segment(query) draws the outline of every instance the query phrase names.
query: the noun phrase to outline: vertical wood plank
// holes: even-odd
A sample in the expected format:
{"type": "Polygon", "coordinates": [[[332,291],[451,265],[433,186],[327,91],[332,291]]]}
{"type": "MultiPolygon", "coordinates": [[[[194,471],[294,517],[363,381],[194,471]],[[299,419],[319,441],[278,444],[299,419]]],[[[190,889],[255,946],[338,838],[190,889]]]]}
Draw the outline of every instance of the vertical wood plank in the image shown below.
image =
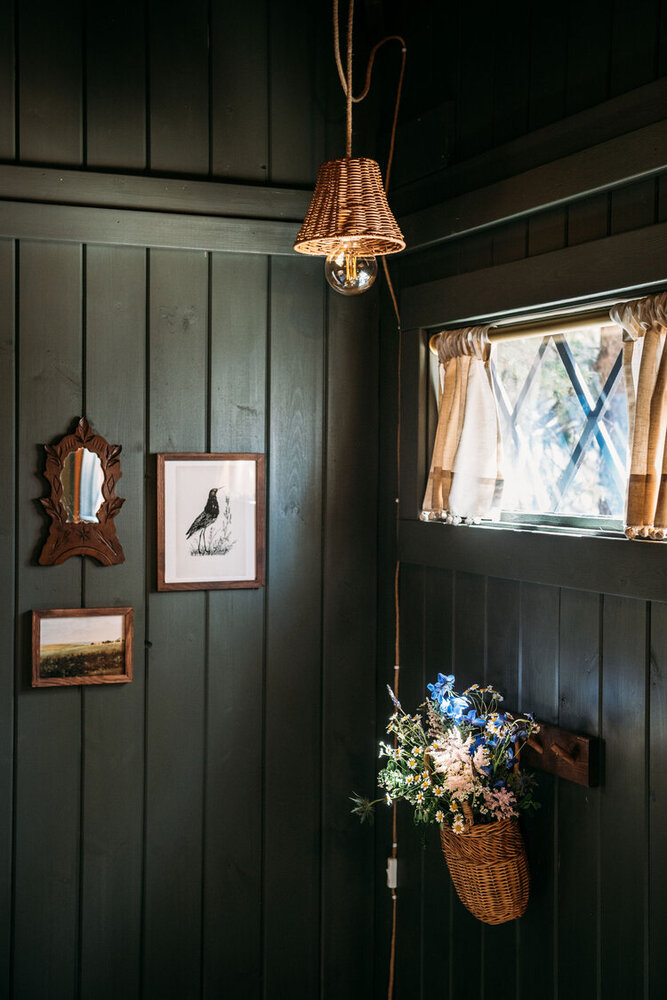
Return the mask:
{"type": "Polygon", "coordinates": [[[19,152],[21,161],[74,165],[82,163],[82,34],[81,7],[79,2],[56,6],[46,0],[27,0],[17,5],[19,29],[19,152]]]}
{"type": "Polygon", "coordinates": [[[566,244],[567,213],[565,209],[553,209],[536,214],[529,219],[528,226],[528,257],[563,248],[566,244]]]}
{"type": "Polygon", "coordinates": [[[480,19],[475,7],[461,7],[459,27],[459,45],[465,52],[469,38],[475,37],[475,72],[471,74],[468,60],[460,57],[459,64],[456,154],[456,161],[464,160],[471,157],[492,145],[493,125],[493,101],[495,40],[488,20],[480,19]]]}
{"type": "MultiPolygon", "coordinates": [[[[461,691],[484,677],[485,665],[486,597],[486,578],[458,571],[455,575],[454,618],[454,652],[453,671],[456,679],[455,690],[461,691]]],[[[453,905],[451,943],[452,955],[457,957],[450,967],[450,993],[452,997],[464,994],[472,999],[482,997],[483,979],[482,925],[463,906],[454,893],[453,905]]]]}
{"type": "Polygon", "coordinates": [[[243,4],[230,4],[220,0],[213,0],[211,7],[212,78],[211,83],[211,169],[214,176],[266,182],[268,173],[269,139],[268,104],[268,0],[251,0],[243,4]]]}
{"type": "MultiPolygon", "coordinates": [[[[527,847],[531,882],[531,895],[526,913],[518,927],[519,943],[517,996],[523,999],[534,995],[536,990],[557,997],[553,917],[556,886],[555,825],[555,778],[540,771],[536,796],[542,807],[525,822],[523,829],[527,847]]],[[[533,712],[538,719],[556,723],[558,713],[559,592],[557,588],[539,585],[521,584],[521,631],[520,710],[533,712]]]]}
{"type": "Polygon", "coordinates": [[[86,162],[89,167],[112,169],[139,170],[146,166],[146,70],[145,3],[132,0],[119,0],[112,5],[88,4],[86,10],[86,162]]]}
{"type": "MultiPolygon", "coordinates": [[[[261,997],[262,968],[261,937],[262,879],[262,785],[264,630],[265,588],[254,590],[212,591],[209,598],[204,883],[203,995],[211,1000],[233,994],[241,982],[247,999],[261,997]]],[[[266,396],[267,294],[268,261],[265,257],[213,254],[211,272],[211,385],[210,450],[221,452],[265,452],[266,396]]]]}
{"type": "Polygon", "coordinates": [[[0,646],[5,652],[3,660],[7,667],[0,673],[0,860],[0,985],[0,994],[10,995],[10,965],[12,906],[12,837],[13,815],[14,717],[14,675],[10,666],[14,658],[15,636],[15,561],[16,553],[15,528],[16,495],[15,468],[15,438],[16,430],[15,407],[15,294],[14,287],[15,265],[15,246],[12,240],[1,240],[0,245],[0,302],[4,303],[0,316],[0,446],[3,457],[3,474],[0,480],[0,508],[4,513],[0,526],[0,562],[3,567],[1,590],[2,596],[0,615],[0,646]]]}
{"type": "Polygon", "coordinates": [[[528,129],[529,85],[530,60],[527,56],[530,40],[529,30],[532,5],[526,0],[521,0],[513,5],[512,17],[508,18],[497,7],[494,11],[495,16],[494,47],[493,128],[493,145],[499,145],[525,133],[528,129]]]}
{"type": "MultiPolygon", "coordinates": [[[[424,863],[423,892],[423,918],[422,941],[423,965],[422,979],[424,1000],[432,997],[447,1000],[450,996],[450,981],[453,967],[457,959],[451,948],[451,917],[455,893],[440,845],[439,827],[435,825],[428,830],[424,863]]],[[[427,568],[425,572],[424,615],[424,670],[426,683],[434,683],[439,672],[447,674],[451,672],[454,629],[453,613],[454,575],[452,571],[427,568]]],[[[422,696],[429,694],[425,688],[422,696]]]]}
{"type": "Polygon", "coordinates": [[[630,7],[621,0],[614,0],[613,9],[610,79],[610,96],[621,94],[647,83],[656,77],[658,59],[658,47],[656,43],[659,29],[659,5],[652,0],[636,0],[630,7]],[[636,53],[642,55],[632,57],[636,53]]]}
{"type": "Polygon", "coordinates": [[[493,233],[493,266],[515,260],[524,259],[527,255],[527,242],[528,224],[526,220],[518,220],[520,221],[496,228],[493,233]]]}
{"type": "Polygon", "coordinates": [[[664,991],[665,973],[665,953],[663,945],[663,932],[667,924],[667,898],[662,888],[667,882],[667,859],[664,849],[664,831],[667,827],[667,791],[665,787],[667,772],[667,605],[655,601],[651,606],[650,717],[649,756],[650,765],[649,782],[649,842],[650,846],[649,919],[649,940],[648,995],[651,1000],[658,1000],[664,991]]]}
{"type": "Polygon", "coordinates": [[[15,155],[15,19],[14,4],[5,3],[0,10],[0,158],[11,161],[15,155]]]}
{"type": "MultiPolygon", "coordinates": [[[[516,714],[519,703],[519,671],[521,588],[518,582],[489,578],[487,588],[486,641],[486,665],[484,684],[490,684],[504,696],[503,708],[516,714]]],[[[483,994],[485,998],[507,998],[513,1000],[516,993],[517,924],[513,921],[497,926],[483,926],[484,943],[483,956],[484,969],[483,994]],[[502,976],[498,976],[498,970],[503,968],[502,976]]]]}
{"type": "Polygon", "coordinates": [[[609,213],[610,195],[606,193],[601,195],[581,200],[570,205],[567,210],[567,225],[568,247],[589,241],[606,237],[609,233],[609,213]]]}
{"type": "Polygon", "coordinates": [[[655,222],[656,194],[656,181],[652,179],[612,191],[610,197],[611,210],[610,219],[611,233],[618,233],[651,225],[655,222]]]}
{"type": "MultiPolygon", "coordinates": [[[[202,637],[206,631],[207,602],[205,592],[150,593],[147,631],[150,647],[147,663],[145,881],[144,924],[144,995],[180,999],[200,997],[203,778],[205,745],[205,651],[202,637]]],[[[150,384],[149,452],[206,451],[208,304],[208,255],[198,252],[151,251],[149,264],[150,384]]],[[[150,539],[155,539],[155,513],[151,502],[147,527],[150,539]]],[[[154,574],[154,553],[149,545],[150,573],[154,574]]]]}
{"type": "Polygon", "coordinates": [[[19,259],[19,429],[18,442],[17,595],[18,635],[16,665],[17,706],[15,860],[14,996],[18,997],[77,996],[80,811],[81,690],[74,687],[31,689],[30,610],[36,608],[79,607],[81,598],[81,560],[73,557],[58,567],[40,567],[35,562],[46,535],[46,525],[35,498],[45,494],[43,443],[51,443],[70,431],[81,410],[81,250],[79,246],[28,242],[21,244],[19,259]]]}
{"type": "MultiPolygon", "coordinates": [[[[558,982],[561,996],[598,996],[597,963],[599,874],[596,860],[599,831],[599,790],[586,788],[567,781],[558,783],[558,982]]],[[[561,594],[559,682],[559,726],[594,737],[599,733],[600,657],[600,615],[602,598],[596,594],[562,589],[561,594]]]]}
{"type": "Polygon", "coordinates": [[[642,995],[645,973],[644,964],[645,930],[648,866],[646,816],[647,811],[645,742],[646,736],[647,612],[646,603],[625,598],[605,597],[603,627],[603,679],[601,733],[605,750],[604,781],[600,796],[601,934],[601,996],[622,996],[630,993],[642,995]]]}
{"type": "Polygon", "coordinates": [[[658,203],[657,220],[655,221],[661,222],[667,220],[667,176],[662,175],[657,179],[658,189],[658,203]]]}
{"type": "MultiPolygon", "coordinates": [[[[422,963],[422,907],[424,854],[420,832],[414,825],[412,806],[399,801],[397,811],[398,874],[397,931],[395,969],[395,993],[398,1000],[421,995],[422,963]]],[[[423,624],[425,584],[425,571],[423,567],[402,564],[400,576],[401,637],[399,698],[406,712],[414,712],[425,698],[423,661],[424,647],[423,624]]],[[[394,710],[390,703],[384,713],[385,720],[394,710]]]]}
{"type": "Polygon", "coordinates": [[[93,427],[110,442],[122,444],[121,465],[123,475],[117,492],[126,499],[115,524],[125,555],[124,564],[106,568],[91,560],[85,565],[84,598],[86,607],[131,606],[134,610],[134,670],[131,684],[84,688],[83,737],[84,742],[81,973],[81,995],[104,999],[138,997],[140,960],[143,840],[145,544],[144,503],[146,251],[133,248],[90,246],[86,252],[86,414],[93,427]]]}
{"type": "Polygon", "coordinates": [[[308,0],[272,0],[269,6],[270,17],[269,21],[270,149],[269,180],[275,184],[311,184],[323,156],[325,132],[321,109],[325,101],[325,85],[319,81],[322,70],[321,51],[331,52],[331,31],[328,10],[326,20],[326,33],[320,33],[322,8],[308,0]]]}
{"type": "Polygon", "coordinates": [[[530,44],[529,53],[530,75],[529,102],[529,131],[543,127],[565,116],[565,96],[567,63],[562,54],[567,51],[568,23],[562,7],[543,4],[532,4],[530,11],[530,44]]]}
{"type": "Polygon", "coordinates": [[[612,10],[608,0],[589,0],[584,5],[576,0],[569,0],[567,14],[568,35],[567,54],[567,73],[566,114],[571,115],[606,100],[609,96],[608,85],[611,52],[612,10]]]}
{"type": "Polygon", "coordinates": [[[318,994],[320,977],[320,876],[321,846],[320,803],[321,731],[321,622],[322,428],[324,340],[322,330],[324,302],[320,263],[284,258],[271,261],[269,489],[265,757],[265,798],[264,995],[309,998],[318,994]],[[286,918],[291,928],[288,939],[283,935],[286,918]]]}
{"type": "Polygon", "coordinates": [[[149,127],[149,165],[152,170],[199,175],[209,173],[209,67],[208,0],[193,0],[188,4],[186,17],[182,3],[177,0],[147,0],[149,13],[150,118],[149,127]]]}
{"type": "Polygon", "coordinates": [[[482,232],[465,238],[459,243],[458,273],[464,273],[492,266],[493,260],[493,235],[489,232],[482,232]]]}
{"type": "Polygon", "coordinates": [[[410,285],[453,275],[460,273],[460,248],[465,245],[465,240],[447,242],[423,252],[418,252],[403,258],[398,257],[395,262],[390,262],[389,266],[397,288],[404,288],[410,285]]]}
{"type": "Polygon", "coordinates": [[[401,463],[400,508],[402,518],[417,519],[420,513],[430,465],[430,455],[427,456],[426,407],[428,349],[423,330],[403,331],[401,339],[402,349],[401,372],[401,412],[403,418],[401,422],[401,463]]]}
{"type": "MultiPolygon", "coordinates": [[[[376,744],[386,736],[385,725],[391,711],[385,684],[393,682],[395,617],[394,612],[395,531],[396,506],[394,501],[398,490],[396,463],[395,430],[396,426],[398,334],[389,294],[380,294],[379,426],[391,429],[378,437],[378,589],[377,684],[375,723],[376,744]]],[[[391,809],[380,808],[377,812],[374,828],[375,862],[373,873],[375,880],[375,925],[374,930],[375,990],[373,996],[386,997],[387,991],[392,909],[391,895],[386,885],[385,860],[391,851],[392,837],[391,809]]],[[[373,784],[366,794],[377,794],[373,784]]],[[[373,763],[378,763],[376,750],[373,763]]]]}
{"type": "Polygon", "coordinates": [[[322,918],[322,997],[332,1000],[345,995],[372,995],[373,965],[368,939],[373,922],[373,836],[350,812],[349,798],[353,791],[373,790],[376,781],[375,698],[377,554],[377,464],[378,432],[377,412],[369,403],[378,393],[377,296],[365,296],[357,303],[330,292],[328,298],[326,454],[326,498],[324,518],[323,608],[323,720],[322,787],[323,791],[322,918]]]}

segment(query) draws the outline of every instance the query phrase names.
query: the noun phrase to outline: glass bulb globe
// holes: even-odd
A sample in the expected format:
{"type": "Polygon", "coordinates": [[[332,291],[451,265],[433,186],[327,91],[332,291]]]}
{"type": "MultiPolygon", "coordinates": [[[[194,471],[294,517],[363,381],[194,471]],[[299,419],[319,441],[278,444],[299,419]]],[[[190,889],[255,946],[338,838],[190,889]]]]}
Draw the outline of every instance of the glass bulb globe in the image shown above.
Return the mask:
{"type": "Polygon", "coordinates": [[[338,292],[346,296],[359,294],[367,290],[374,283],[377,273],[376,257],[360,255],[353,247],[341,247],[326,257],[325,266],[325,276],[330,286],[338,292]]]}

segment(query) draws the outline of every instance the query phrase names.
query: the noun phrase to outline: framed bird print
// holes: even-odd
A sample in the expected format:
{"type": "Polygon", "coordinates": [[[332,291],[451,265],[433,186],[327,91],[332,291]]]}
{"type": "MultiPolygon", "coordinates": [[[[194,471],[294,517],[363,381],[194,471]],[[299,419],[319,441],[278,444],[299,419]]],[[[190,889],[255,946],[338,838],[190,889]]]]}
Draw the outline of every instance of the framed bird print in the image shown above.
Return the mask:
{"type": "Polygon", "coordinates": [[[264,535],[265,531],[264,454],[211,454],[183,453],[157,455],[158,513],[158,562],[157,587],[159,591],[237,588],[258,588],[264,586],[264,535]]]}

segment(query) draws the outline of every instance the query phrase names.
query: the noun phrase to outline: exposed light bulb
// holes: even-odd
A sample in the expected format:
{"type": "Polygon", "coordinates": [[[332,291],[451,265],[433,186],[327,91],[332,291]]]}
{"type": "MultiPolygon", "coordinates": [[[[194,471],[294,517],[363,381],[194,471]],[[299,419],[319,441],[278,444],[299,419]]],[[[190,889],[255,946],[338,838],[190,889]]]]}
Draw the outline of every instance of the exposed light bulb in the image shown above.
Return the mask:
{"type": "Polygon", "coordinates": [[[377,262],[374,256],[360,255],[354,246],[341,246],[325,258],[325,276],[330,286],[338,292],[346,296],[359,294],[367,290],[374,283],[377,273],[377,262]]]}

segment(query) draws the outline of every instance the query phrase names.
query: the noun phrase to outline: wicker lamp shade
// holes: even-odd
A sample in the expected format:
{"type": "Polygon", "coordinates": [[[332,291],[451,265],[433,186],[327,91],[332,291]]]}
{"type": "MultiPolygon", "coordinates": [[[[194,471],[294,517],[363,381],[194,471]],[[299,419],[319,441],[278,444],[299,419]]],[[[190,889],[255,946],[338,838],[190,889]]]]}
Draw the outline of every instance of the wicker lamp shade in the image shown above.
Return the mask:
{"type": "Polygon", "coordinates": [[[324,162],[319,169],[315,190],[307,213],[293,248],[302,254],[328,256],[343,247],[349,247],[361,256],[375,256],[395,253],[404,249],[405,241],[387,202],[379,166],[375,160],[361,157],[355,158],[350,157],[324,162]]]}

